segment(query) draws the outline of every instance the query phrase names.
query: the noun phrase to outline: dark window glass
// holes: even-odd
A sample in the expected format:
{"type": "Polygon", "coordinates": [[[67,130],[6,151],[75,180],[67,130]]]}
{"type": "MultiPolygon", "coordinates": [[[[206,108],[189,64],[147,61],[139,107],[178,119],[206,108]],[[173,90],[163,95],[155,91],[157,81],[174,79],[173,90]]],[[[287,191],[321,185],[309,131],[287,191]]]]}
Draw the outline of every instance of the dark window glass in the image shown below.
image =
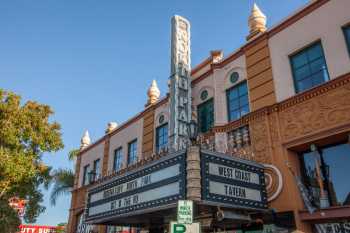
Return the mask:
{"type": "Polygon", "coordinates": [[[214,106],[213,99],[211,99],[199,105],[197,109],[198,113],[199,124],[199,128],[200,132],[204,133],[208,131],[212,126],[213,128],[214,120],[214,106]]]}
{"type": "Polygon", "coordinates": [[[317,42],[298,53],[290,57],[292,69],[296,91],[298,93],[311,88],[315,86],[319,85],[329,80],[329,77],[326,63],[322,47],[321,42],[317,42]]]}
{"type": "Polygon", "coordinates": [[[114,153],[114,157],[113,170],[116,171],[120,170],[122,167],[123,158],[122,151],[122,147],[121,147],[117,149],[116,149],[114,153]]]}
{"type": "Polygon", "coordinates": [[[156,130],[156,151],[158,152],[162,149],[167,147],[168,141],[168,124],[163,124],[165,125],[159,126],[156,130]]]}
{"type": "Polygon", "coordinates": [[[88,175],[90,168],[89,169],[90,165],[89,164],[85,166],[84,167],[83,174],[83,178],[82,185],[86,185],[89,184],[89,179],[88,175]]]}
{"type": "Polygon", "coordinates": [[[98,159],[94,161],[94,165],[93,169],[95,177],[94,178],[95,180],[99,178],[100,174],[100,159],[98,159]]]}
{"type": "Polygon", "coordinates": [[[237,82],[239,78],[239,73],[237,72],[233,72],[230,77],[231,84],[232,82],[233,84],[237,82]]]}
{"type": "Polygon", "coordinates": [[[249,102],[248,95],[247,84],[248,83],[244,82],[231,88],[226,92],[227,96],[228,115],[229,121],[235,120],[250,112],[249,111],[249,102]]]}
{"type": "Polygon", "coordinates": [[[136,162],[137,162],[137,141],[135,138],[135,140],[129,143],[128,146],[128,165],[130,165],[136,162]]]}
{"type": "Polygon", "coordinates": [[[347,46],[349,54],[350,56],[350,25],[349,25],[345,27],[343,27],[343,30],[347,46]]]}
{"type": "Polygon", "coordinates": [[[322,206],[321,197],[322,197],[332,206],[350,205],[350,183],[348,180],[348,176],[350,165],[350,144],[346,143],[320,149],[318,152],[309,152],[303,154],[303,165],[304,181],[313,199],[313,203],[318,207],[322,206]],[[324,189],[320,189],[322,185],[324,189]]]}

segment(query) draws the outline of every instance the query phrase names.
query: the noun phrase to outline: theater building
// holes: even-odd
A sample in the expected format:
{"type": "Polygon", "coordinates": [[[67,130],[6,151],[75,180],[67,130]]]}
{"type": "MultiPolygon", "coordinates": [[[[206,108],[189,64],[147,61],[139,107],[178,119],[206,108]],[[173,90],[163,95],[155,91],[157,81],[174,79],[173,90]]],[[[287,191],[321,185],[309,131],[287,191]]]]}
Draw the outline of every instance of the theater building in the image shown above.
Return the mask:
{"type": "Polygon", "coordinates": [[[296,230],[304,232],[350,232],[350,184],[349,180],[350,154],[350,0],[313,0],[273,27],[266,28],[267,17],[255,4],[248,21],[250,32],[244,45],[225,57],[220,50],[211,51],[209,57],[191,69],[190,56],[190,24],[185,18],[174,16],[172,23],[172,45],[171,70],[168,93],[162,99],[155,80],[147,92],[148,99],[144,109],[123,124],[109,123],[105,135],[91,144],[88,132],[83,136],[81,150],[77,158],[75,179],[68,228],[69,233],[81,232],[87,228],[98,233],[125,231],[126,226],[131,231],[165,232],[170,221],[176,221],[176,200],[187,199],[195,201],[194,221],[200,223],[203,232],[229,231],[246,232],[291,232],[296,230]],[[197,141],[187,142],[191,130],[187,126],[193,119],[197,122],[199,134],[197,141]]]}

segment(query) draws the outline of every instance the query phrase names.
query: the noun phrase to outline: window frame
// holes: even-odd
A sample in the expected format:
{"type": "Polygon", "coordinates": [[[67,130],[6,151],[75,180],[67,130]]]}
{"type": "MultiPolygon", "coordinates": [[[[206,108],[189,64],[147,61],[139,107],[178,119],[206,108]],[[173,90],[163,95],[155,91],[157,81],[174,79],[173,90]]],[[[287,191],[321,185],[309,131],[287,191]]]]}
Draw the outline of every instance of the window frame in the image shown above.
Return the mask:
{"type": "Polygon", "coordinates": [[[101,174],[100,175],[101,171],[101,159],[99,158],[95,160],[94,159],[93,165],[94,177],[94,181],[98,179],[98,178],[101,174]],[[97,166],[96,168],[96,163],[98,163],[99,168],[98,166],[99,173],[98,174],[96,170],[97,166]]]}
{"type": "MultiPolygon", "coordinates": [[[[250,113],[250,103],[249,92],[247,80],[243,80],[239,82],[230,87],[225,91],[226,95],[226,101],[227,117],[227,121],[230,122],[237,120],[243,117],[245,115],[242,115],[241,112],[242,107],[239,102],[239,106],[240,107],[236,108],[240,110],[240,117],[236,119],[230,119],[230,113],[231,113],[230,109],[229,92],[236,88],[238,89],[240,85],[242,85],[245,83],[247,87],[247,94],[246,94],[248,98],[248,104],[243,106],[248,106],[249,111],[248,112],[246,115],[250,113]]],[[[239,101],[240,100],[240,96],[239,95],[236,99],[239,101]]]]}
{"type": "Polygon", "coordinates": [[[88,177],[88,175],[89,171],[88,171],[90,167],[90,164],[88,164],[84,166],[83,169],[83,173],[82,186],[88,185],[86,184],[86,180],[90,179],[88,177]]]}
{"type": "Polygon", "coordinates": [[[123,162],[123,155],[122,146],[119,147],[114,150],[113,159],[113,171],[117,171],[116,172],[120,170],[122,168],[123,162]],[[116,160],[117,162],[116,153],[118,151],[120,151],[121,161],[120,168],[118,169],[116,169],[116,160]]]}
{"type": "Polygon", "coordinates": [[[137,138],[133,140],[128,143],[128,153],[127,162],[128,166],[135,164],[137,161],[137,138]],[[131,145],[135,143],[136,147],[136,149],[135,153],[136,153],[135,161],[132,162],[134,163],[130,163],[130,159],[131,145]]]}
{"type": "Polygon", "coordinates": [[[197,109],[198,123],[198,132],[201,133],[206,133],[210,131],[214,126],[215,122],[215,113],[214,98],[212,97],[204,101],[197,105],[197,109]],[[212,109],[213,107],[212,116],[212,125],[207,127],[207,131],[203,132],[202,131],[202,126],[201,128],[202,123],[199,110],[202,107],[209,104],[211,102],[212,104],[212,109]]]}
{"type": "MultiPolygon", "coordinates": [[[[169,142],[168,134],[169,134],[168,122],[162,124],[158,126],[157,125],[156,131],[155,146],[157,154],[159,152],[161,148],[159,148],[159,139],[158,135],[159,137],[158,133],[161,128],[166,127],[167,129],[167,136],[166,134],[167,139],[167,143],[164,145],[167,146],[169,142]]],[[[162,149],[164,147],[163,145],[162,149]]]]}
{"type": "Polygon", "coordinates": [[[348,37],[346,31],[347,30],[349,30],[350,32],[350,23],[348,23],[343,26],[342,27],[342,31],[344,36],[345,42],[348,52],[349,58],[350,56],[350,34],[348,37]]]}
{"type": "MultiPolygon", "coordinates": [[[[324,175],[324,179],[323,181],[325,190],[329,193],[331,188],[329,186],[329,182],[330,184],[327,174],[326,176],[327,171],[325,170],[324,163],[325,165],[324,156],[324,152],[323,151],[329,148],[349,143],[348,142],[348,140],[338,140],[340,141],[330,143],[325,145],[317,146],[317,152],[319,153],[321,162],[321,172],[323,177],[324,175]]],[[[312,152],[310,149],[306,149],[308,150],[301,151],[297,153],[300,165],[301,177],[303,182],[308,190],[309,190],[308,183],[309,185],[308,176],[307,178],[305,163],[304,154],[312,152]]],[[[330,207],[335,207],[334,203],[332,203],[332,199],[328,196],[328,200],[330,205],[330,207]]]]}
{"type": "MultiPolygon", "coordinates": [[[[303,93],[304,92],[330,81],[330,77],[328,69],[328,66],[321,38],[308,44],[288,55],[289,62],[292,75],[292,77],[294,89],[295,94],[303,93]],[[316,45],[317,44],[319,44],[321,48],[324,61],[325,65],[326,65],[326,69],[328,80],[320,84],[313,86],[310,88],[303,90],[299,90],[297,86],[297,82],[298,82],[295,77],[295,70],[293,67],[292,58],[297,55],[300,54],[306,50],[316,45]]],[[[304,78],[303,80],[310,78],[309,76],[308,78],[304,78]]],[[[308,65],[310,64],[308,60],[307,66],[308,65]]],[[[317,74],[315,73],[311,75],[310,76],[317,74]]]]}

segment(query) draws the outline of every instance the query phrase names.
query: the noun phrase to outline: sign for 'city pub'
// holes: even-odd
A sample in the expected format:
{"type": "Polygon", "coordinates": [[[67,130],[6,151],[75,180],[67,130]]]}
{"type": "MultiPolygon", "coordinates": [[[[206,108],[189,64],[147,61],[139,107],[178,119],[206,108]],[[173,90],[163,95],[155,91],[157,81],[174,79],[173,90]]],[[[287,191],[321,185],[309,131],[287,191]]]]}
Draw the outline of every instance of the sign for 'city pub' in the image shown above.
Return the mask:
{"type": "Polygon", "coordinates": [[[156,210],[173,203],[176,204],[179,199],[185,199],[185,174],[180,171],[185,171],[185,152],[181,151],[162,158],[148,165],[127,173],[122,176],[118,176],[89,190],[86,214],[86,222],[94,223],[112,217],[117,217],[140,214],[156,210]]]}
{"type": "Polygon", "coordinates": [[[206,151],[202,151],[201,156],[202,184],[202,199],[208,202],[212,202],[215,204],[220,204],[223,206],[247,209],[267,209],[267,192],[266,194],[263,166],[253,162],[217,153],[206,151]]]}

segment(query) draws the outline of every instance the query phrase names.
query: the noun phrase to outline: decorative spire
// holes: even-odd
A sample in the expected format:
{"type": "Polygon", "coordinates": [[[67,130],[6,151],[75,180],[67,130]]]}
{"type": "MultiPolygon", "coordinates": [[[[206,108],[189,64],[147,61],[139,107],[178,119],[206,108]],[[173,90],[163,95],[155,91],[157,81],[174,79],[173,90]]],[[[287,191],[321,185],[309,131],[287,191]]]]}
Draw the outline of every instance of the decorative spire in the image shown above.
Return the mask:
{"type": "Polygon", "coordinates": [[[81,149],[83,149],[90,145],[91,141],[88,131],[86,130],[82,138],[81,139],[81,149]]]}
{"type": "Polygon", "coordinates": [[[105,133],[109,133],[113,131],[113,130],[117,128],[118,124],[115,122],[110,122],[107,124],[107,128],[105,132],[105,133]]]}
{"type": "Polygon", "coordinates": [[[249,17],[248,23],[250,30],[250,34],[247,39],[249,39],[261,32],[265,32],[266,30],[266,17],[259,8],[256,3],[254,3],[253,8],[249,17]]]}
{"type": "Polygon", "coordinates": [[[157,102],[160,96],[160,92],[156,82],[157,81],[153,80],[151,85],[149,89],[148,90],[147,94],[148,96],[148,100],[147,105],[153,104],[157,102]]]}

